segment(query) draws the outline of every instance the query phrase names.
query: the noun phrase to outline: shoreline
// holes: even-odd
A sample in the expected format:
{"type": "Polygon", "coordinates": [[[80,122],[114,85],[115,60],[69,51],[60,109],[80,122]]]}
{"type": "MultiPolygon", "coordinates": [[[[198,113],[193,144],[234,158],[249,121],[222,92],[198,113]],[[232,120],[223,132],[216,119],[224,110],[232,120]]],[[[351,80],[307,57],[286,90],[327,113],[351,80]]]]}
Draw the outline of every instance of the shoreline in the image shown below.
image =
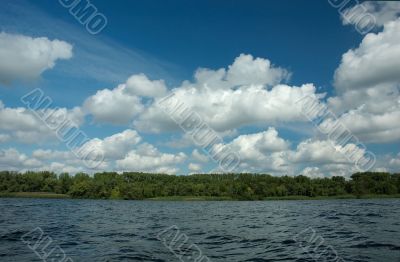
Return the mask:
{"type": "Polygon", "coordinates": [[[191,196],[184,196],[164,197],[160,197],[144,199],[142,200],[161,201],[285,201],[289,200],[294,201],[292,200],[298,201],[303,200],[311,200],[315,201],[320,200],[339,200],[344,199],[342,200],[361,199],[396,199],[400,198],[400,194],[396,194],[394,195],[363,195],[359,196],[353,195],[324,196],[309,197],[305,196],[290,196],[272,197],[268,197],[261,199],[238,199],[227,197],[213,197],[197,196],[199,197],[191,196]]]}
{"type": "Polygon", "coordinates": [[[42,199],[40,198],[55,199],[72,199],[69,195],[65,194],[60,194],[48,192],[0,192],[0,198],[35,198],[42,199]]]}
{"type": "Polygon", "coordinates": [[[400,194],[386,195],[366,194],[368,195],[351,195],[323,196],[310,197],[306,196],[295,196],[297,195],[290,196],[268,197],[261,199],[238,199],[230,197],[201,196],[177,196],[159,197],[140,199],[130,199],[96,198],[73,198],[67,194],[60,194],[48,192],[0,192],[0,198],[19,198],[42,199],[67,199],[90,200],[124,200],[147,201],[185,201],[189,202],[200,201],[282,201],[293,200],[297,201],[304,200],[311,200],[315,201],[320,200],[340,200],[363,199],[396,199],[400,198],[400,194]]]}

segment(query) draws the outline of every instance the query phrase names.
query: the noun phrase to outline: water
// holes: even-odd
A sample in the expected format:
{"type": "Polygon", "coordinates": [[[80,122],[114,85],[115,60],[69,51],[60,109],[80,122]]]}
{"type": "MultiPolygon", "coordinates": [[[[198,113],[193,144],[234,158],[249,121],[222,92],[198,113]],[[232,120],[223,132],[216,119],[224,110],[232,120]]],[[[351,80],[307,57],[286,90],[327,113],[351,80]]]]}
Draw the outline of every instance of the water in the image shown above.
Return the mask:
{"type": "MultiPolygon", "coordinates": [[[[203,254],[212,261],[317,261],[331,261],[323,251],[327,246],[330,253],[335,252],[344,261],[400,261],[400,200],[338,200],[316,201],[220,202],[169,202],[133,201],[69,200],[23,199],[4,199],[0,200],[0,261],[44,261],[20,239],[23,235],[37,227],[41,228],[46,236],[50,236],[53,240],[52,245],[58,245],[74,261],[180,261],[167,247],[156,235],[172,225],[178,226],[180,235],[189,237],[188,243],[197,245],[203,254]],[[311,241],[312,235],[311,230],[315,230],[314,239],[318,238],[323,244],[319,247],[311,241]]],[[[179,255],[178,250],[173,246],[172,251],[179,255]]]]}

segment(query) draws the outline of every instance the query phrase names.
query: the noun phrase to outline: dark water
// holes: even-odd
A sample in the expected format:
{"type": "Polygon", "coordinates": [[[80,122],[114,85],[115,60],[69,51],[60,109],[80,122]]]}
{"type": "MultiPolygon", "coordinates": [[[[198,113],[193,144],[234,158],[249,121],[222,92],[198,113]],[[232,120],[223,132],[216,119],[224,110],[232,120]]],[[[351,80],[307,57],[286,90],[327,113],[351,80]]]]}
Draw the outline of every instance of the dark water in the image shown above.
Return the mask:
{"type": "MultiPolygon", "coordinates": [[[[74,261],[180,261],[176,255],[182,254],[174,247],[169,250],[167,245],[157,235],[165,229],[174,225],[178,228],[180,236],[188,236],[188,244],[195,244],[201,251],[204,256],[202,261],[245,261],[400,261],[400,200],[349,200],[303,201],[239,202],[166,202],[132,201],[69,200],[17,199],[4,199],[0,200],[0,261],[44,261],[20,238],[37,227],[41,227],[45,235],[53,239],[52,245],[57,245],[74,261]],[[333,259],[332,252],[336,252],[339,258],[333,259]]],[[[182,257],[182,261],[195,261],[195,259],[182,257]]]]}

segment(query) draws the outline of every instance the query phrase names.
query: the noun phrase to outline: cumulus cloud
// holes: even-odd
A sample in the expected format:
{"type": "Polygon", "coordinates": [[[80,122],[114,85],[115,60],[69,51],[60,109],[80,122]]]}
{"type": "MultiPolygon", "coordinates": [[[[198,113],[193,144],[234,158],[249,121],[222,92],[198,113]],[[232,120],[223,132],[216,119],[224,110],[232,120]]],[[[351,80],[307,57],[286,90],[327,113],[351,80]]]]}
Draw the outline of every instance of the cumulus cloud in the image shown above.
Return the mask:
{"type": "MultiPolygon", "coordinates": [[[[307,121],[300,109],[300,105],[294,102],[305,96],[311,96],[318,99],[322,96],[316,94],[316,88],[311,84],[306,84],[299,87],[282,84],[277,84],[287,76],[287,72],[282,69],[272,67],[267,59],[255,58],[249,55],[240,55],[228,70],[222,69],[217,70],[201,69],[196,72],[194,82],[184,81],[182,85],[172,90],[176,100],[183,102],[187,108],[191,109],[199,115],[205,123],[218,132],[223,132],[243,126],[254,124],[266,124],[296,121],[307,121]]],[[[144,110],[142,114],[134,121],[134,125],[137,129],[148,132],[157,132],[178,130],[178,126],[157,106],[157,99],[154,104],[144,110]]]]}
{"type": "Polygon", "coordinates": [[[299,173],[302,175],[312,178],[321,178],[325,176],[325,174],[321,171],[319,167],[306,167],[299,173]]]}
{"type": "Polygon", "coordinates": [[[400,16],[400,3],[395,1],[366,1],[346,9],[342,13],[342,21],[344,25],[352,24],[360,27],[360,29],[365,29],[372,26],[375,27],[381,27],[386,23],[394,20],[400,16]],[[370,22],[375,23],[370,25],[370,22]],[[368,17],[364,17],[367,15],[368,13],[368,17]]]}
{"type": "Polygon", "coordinates": [[[292,171],[288,161],[289,147],[289,142],[279,137],[278,133],[275,128],[270,127],[267,131],[251,134],[241,135],[234,139],[226,145],[239,155],[240,160],[239,169],[244,172],[271,172],[275,174],[286,173],[291,173],[292,171]]]}
{"type": "MultiPolygon", "coordinates": [[[[382,143],[400,140],[400,107],[396,108],[396,110],[376,114],[369,112],[362,107],[361,108],[344,113],[339,117],[338,121],[345,126],[361,141],[372,143],[382,143]]],[[[333,126],[338,120],[327,119],[320,125],[329,126],[333,126]]]]}
{"type": "Polygon", "coordinates": [[[275,128],[271,127],[266,131],[261,132],[253,134],[247,134],[241,135],[233,140],[230,144],[234,149],[238,149],[241,156],[245,156],[250,158],[255,157],[258,153],[263,152],[272,152],[281,151],[285,150],[289,148],[289,142],[279,137],[277,132],[275,128]]]}
{"type": "Polygon", "coordinates": [[[82,148],[93,148],[98,155],[103,155],[107,159],[120,159],[124,157],[133,147],[141,141],[141,138],[138,133],[134,130],[129,129],[119,133],[115,134],[105,138],[104,139],[94,138],[82,145],[82,148]]]}
{"type": "Polygon", "coordinates": [[[98,153],[103,153],[104,157],[103,161],[93,169],[85,164],[91,161],[83,158],[87,155],[77,155],[70,151],[65,151],[39,148],[33,151],[30,156],[12,148],[4,150],[0,150],[0,169],[25,171],[28,170],[49,170],[57,173],[66,172],[72,173],[81,172],[87,172],[91,173],[97,170],[103,170],[154,172],[174,174],[179,171],[178,165],[183,163],[188,158],[183,152],[173,153],[164,153],[154,146],[148,143],[142,143],[142,137],[134,130],[128,129],[123,131],[101,139],[97,138],[92,139],[85,143],[82,148],[90,146],[98,153]]]}
{"type": "Polygon", "coordinates": [[[400,153],[398,153],[396,157],[389,160],[389,166],[398,173],[399,171],[400,173],[400,153]]]}
{"type": "Polygon", "coordinates": [[[47,160],[51,159],[56,160],[54,159],[61,160],[67,160],[73,157],[71,152],[67,151],[59,151],[47,149],[37,149],[32,152],[32,156],[37,159],[42,160],[47,160]]]}
{"type": "Polygon", "coordinates": [[[228,71],[226,75],[226,80],[233,85],[274,85],[279,83],[283,80],[287,80],[291,75],[284,69],[278,67],[274,67],[268,59],[258,58],[254,58],[250,55],[242,54],[238,57],[237,57],[232,65],[230,65],[228,71]]]}
{"type": "Polygon", "coordinates": [[[348,90],[338,96],[328,98],[328,105],[330,109],[337,114],[341,114],[349,110],[353,109],[362,108],[368,112],[375,114],[379,114],[392,111],[396,111],[399,105],[400,90],[397,84],[389,84],[379,84],[374,86],[361,89],[352,90],[348,90]]]}
{"type": "MultiPolygon", "coordinates": [[[[265,121],[271,122],[276,121],[288,121],[302,119],[298,106],[294,105],[293,100],[298,99],[305,95],[314,95],[315,87],[310,84],[299,87],[291,87],[283,84],[277,85],[288,78],[290,74],[284,69],[273,66],[269,60],[242,54],[236,58],[233,64],[226,70],[198,69],[195,74],[195,82],[186,81],[172,91],[203,117],[205,121],[218,131],[224,131],[247,124],[265,121]],[[272,90],[268,88],[275,85],[272,90]]],[[[151,80],[143,74],[132,76],[124,83],[113,89],[104,89],[99,91],[94,95],[86,99],[83,107],[86,113],[93,115],[95,121],[116,124],[128,124],[134,119],[134,126],[139,130],[149,132],[176,131],[178,126],[156,105],[160,98],[167,94],[168,90],[163,80],[151,80]],[[142,102],[144,97],[150,98],[146,105],[142,102]]]]}
{"type": "Polygon", "coordinates": [[[148,79],[146,75],[142,74],[132,75],[127,81],[126,84],[126,93],[140,96],[151,97],[157,97],[165,95],[167,91],[167,89],[163,80],[156,80],[152,81],[148,79]]]}
{"type": "Polygon", "coordinates": [[[304,175],[313,178],[319,178],[336,176],[340,176],[348,178],[354,173],[359,172],[359,170],[353,165],[347,164],[343,164],[334,163],[330,164],[326,164],[318,166],[308,166],[301,170],[297,175],[304,175]]]}
{"type": "Polygon", "coordinates": [[[175,166],[184,162],[187,157],[183,152],[177,153],[178,154],[164,153],[160,152],[159,150],[150,144],[145,143],[138,146],[138,148],[131,151],[122,159],[116,161],[116,167],[121,170],[128,171],[142,171],[149,172],[172,173],[170,174],[176,173],[179,169],[175,166]]]}
{"type": "MultiPolygon", "coordinates": [[[[276,129],[270,127],[265,131],[253,134],[239,135],[226,145],[240,154],[240,165],[234,172],[254,172],[269,173],[275,175],[295,175],[302,174],[315,177],[324,176],[348,176],[352,173],[358,171],[352,162],[343,156],[352,144],[343,146],[333,144],[329,141],[308,139],[299,143],[295,149],[291,149],[289,142],[280,137],[276,129]]],[[[105,152],[105,160],[96,170],[137,171],[176,174],[188,158],[183,152],[169,153],[164,153],[149,143],[141,142],[141,138],[136,131],[129,129],[102,139],[96,138],[89,141],[98,150],[105,152]]],[[[11,148],[0,152],[0,167],[4,169],[25,171],[30,170],[50,170],[58,173],[63,172],[94,172],[86,167],[82,159],[78,158],[71,152],[46,149],[35,149],[30,156],[19,152],[15,149],[11,148]]],[[[208,157],[193,149],[192,158],[187,167],[190,172],[198,172],[202,171],[202,165],[196,162],[206,163],[208,157]]],[[[393,170],[398,165],[399,161],[396,157],[387,161],[393,170]]]]}
{"type": "Polygon", "coordinates": [[[18,170],[26,168],[31,168],[38,167],[42,165],[42,162],[39,161],[33,158],[30,158],[26,155],[20,152],[14,148],[10,148],[8,149],[4,149],[0,150],[0,169],[3,170],[18,170]]]}
{"type": "Polygon", "coordinates": [[[366,148],[358,144],[349,143],[343,144],[339,144],[335,141],[331,140],[313,139],[306,139],[298,144],[295,150],[292,150],[289,154],[288,161],[299,170],[296,174],[302,174],[308,176],[318,177],[327,176],[343,176],[347,177],[356,172],[360,172],[360,168],[374,170],[378,167],[374,157],[370,155],[366,148]]]}
{"type": "Polygon", "coordinates": [[[205,87],[209,87],[221,89],[228,89],[236,86],[251,85],[272,86],[287,80],[290,78],[290,73],[286,70],[282,68],[273,66],[268,59],[260,58],[255,58],[251,55],[247,54],[241,54],[234,60],[233,64],[228,67],[228,69],[223,68],[215,70],[204,68],[199,68],[194,75],[198,88],[205,87]]]}
{"type": "Polygon", "coordinates": [[[3,143],[8,141],[9,139],[10,141],[11,136],[8,134],[0,134],[0,143],[3,143]]]}
{"type": "Polygon", "coordinates": [[[342,56],[342,60],[340,65],[336,71],[334,79],[336,89],[341,92],[351,89],[364,88],[383,83],[395,83],[400,81],[400,19],[385,24],[383,31],[376,34],[374,33],[367,34],[362,41],[358,48],[349,50],[342,56]]]}
{"type": "Polygon", "coordinates": [[[192,152],[192,158],[197,161],[201,162],[205,162],[204,163],[209,161],[209,157],[208,156],[201,153],[196,149],[195,148],[192,152]]]}
{"type": "MultiPolygon", "coordinates": [[[[277,175],[293,175],[301,173],[313,177],[328,175],[348,175],[357,169],[344,155],[353,145],[336,145],[326,140],[306,139],[293,148],[291,142],[279,136],[278,132],[274,126],[255,134],[236,134],[240,127],[253,125],[266,126],[303,122],[308,122],[301,110],[301,103],[294,103],[307,95],[318,100],[324,96],[316,93],[314,85],[291,86],[283,83],[291,76],[286,70],[272,65],[269,60],[241,54],[229,67],[215,70],[203,68],[196,70],[193,81],[186,81],[169,91],[163,80],[151,80],[144,74],[133,75],[125,82],[112,89],[103,89],[86,99],[82,108],[66,109],[49,109],[47,113],[66,114],[78,126],[83,123],[84,113],[92,115],[95,122],[118,124],[131,124],[140,131],[151,132],[175,131],[180,129],[157,104],[164,95],[171,94],[200,116],[202,120],[219,134],[232,140],[226,144],[241,157],[237,172],[265,172],[277,175]]],[[[335,75],[335,86],[338,96],[329,98],[326,103],[339,117],[340,121],[363,141],[379,143],[400,140],[400,126],[399,73],[400,64],[396,64],[400,59],[399,36],[399,20],[386,24],[383,32],[365,36],[359,47],[345,53],[335,75]]],[[[93,138],[83,146],[91,146],[106,157],[101,169],[111,170],[176,173],[184,163],[191,172],[199,172],[209,158],[196,149],[192,151],[190,160],[183,152],[164,153],[149,143],[143,142],[141,137],[134,129],[129,129],[104,138],[93,138]]],[[[0,142],[12,140],[23,142],[37,142],[53,136],[50,130],[26,108],[8,108],[0,100],[0,142]]],[[[0,153],[0,162],[14,168],[20,165],[35,169],[39,164],[43,168],[55,171],[85,171],[83,163],[70,152],[45,149],[36,149],[30,157],[13,149],[0,153]]],[[[170,141],[170,146],[194,146],[187,133],[180,141],[170,141]]],[[[398,158],[389,159],[389,165],[395,168],[398,164],[398,158]]],[[[334,119],[327,119],[322,125],[328,125],[334,119]]]]}
{"type": "Polygon", "coordinates": [[[111,90],[109,89],[104,89],[96,92],[96,94],[86,99],[83,106],[84,111],[94,116],[94,120],[97,122],[103,122],[115,124],[127,124],[132,120],[134,116],[140,113],[143,109],[143,105],[142,105],[139,97],[134,95],[130,95],[125,92],[125,85],[121,85],[116,88],[111,90]]]}
{"type": "Polygon", "coordinates": [[[116,124],[127,124],[131,122],[133,118],[142,112],[144,108],[142,101],[142,97],[146,97],[151,98],[163,96],[167,91],[167,89],[163,80],[149,80],[145,74],[138,74],[130,76],[125,83],[119,85],[113,89],[105,89],[97,91],[96,93],[85,100],[83,107],[86,113],[93,115],[96,122],[116,124]]]}
{"type": "MultiPolygon", "coordinates": [[[[142,143],[142,137],[134,130],[128,129],[104,138],[94,138],[88,141],[75,151],[79,153],[81,149],[89,148],[93,150],[93,154],[104,156],[104,160],[95,169],[102,170],[144,171],[150,172],[175,173],[179,170],[176,165],[183,163],[187,158],[185,154],[181,152],[175,154],[171,153],[164,153],[154,146],[145,142],[142,143]]],[[[85,166],[84,160],[69,151],[58,151],[42,149],[33,151],[32,156],[36,159],[44,161],[48,164],[45,166],[54,168],[59,167],[63,170],[71,169],[84,170],[85,166]],[[56,163],[66,163],[61,166],[56,163]]]]}
{"type": "Polygon", "coordinates": [[[38,143],[46,141],[54,141],[56,138],[56,134],[53,128],[60,126],[65,122],[65,128],[67,127],[80,126],[84,120],[84,116],[80,108],[76,107],[72,109],[63,108],[59,108],[39,110],[35,113],[26,108],[22,107],[13,108],[7,107],[1,104],[0,107],[0,130],[5,131],[7,136],[14,141],[25,143],[38,143]],[[36,114],[40,115],[47,119],[45,124],[36,114]]]}
{"type": "Polygon", "coordinates": [[[28,168],[24,166],[16,167],[14,168],[19,168],[21,172],[28,170],[39,171],[45,170],[50,171],[57,173],[67,172],[68,173],[74,174],[78,172],[87,172],[91,173],[96,170],[100,170],[104,171],[111,167],[107,161],[92,163],[94,162],[87,159],[84,159],[85,155],[82,157],[73,153],[72,151],[63,151],[59,150],[43,149],[40,148],[33,151],[30,158],[35,161],[40,161],[41,164],[37,166],[28,168]],[[89,162],[91,166],[87,166],[89,162]]]}
{"type": "Polygon", "coordinates": [[[1,32],[0,35],[0,82],[7,84],[15,80],[31,80],[37,78],[45,71],[54,67],[57,60],[62,59],[70,59],[72,56],[72,45],[66,42],[58,40],[50,40],[45,37],[33,38],[28,36],[12,34],[1,32]]]}
{"type": "MultiPolygon", "coordinates": [[[[400,122],[400,101],[399,96],[400,88],[400,19],[397,20],[386,23],[382,32],[376,33],[371,33],[365,36],[360,45],[355,49],[350,50],[343,55],[341,63],[335,73],[334,82],[338,96],[329,98],[328,103],[329,108],[338,115],[338,119],[356,136],[361,140],[365,142],[376,143],[384,143],[399,140],[400,122]]],[[[324,124],[328,124],[334,120],[328,118],[324,124]]]]}
{"type": "Polygon", "coordinates": [[[127,153],[138,145],[142,139],[138,133],[134,130],[128,129],[123,131],[101,139],[99,138],[94,138],[87,141],[78,147],[73,148],[73,151],[58,151],[39,149],[34,151],[32,154],[35,158],[43,160],[63,162],[76,167],[84,167],[101,170],[114,168],[114,161],[126,157],[127,153]]]}
{"type": "Polygon", "coordinates": [[[202,170],[202,168],[200,164],[193,163],[189,163],[188,168],[190,171],[194,172],[198,172],[202,170]]]}
{"type": "Polygon", "coordinates": [[[326,140],[316,140],[308,139],[303,141],[297,146],[296,151],[292,153],[290,158],[293,162],[298,163],[307,163],[320,164],[339,163],[346,164],[351,162],[344,156],[347,148],[356,146],[352,144],[348,144],[344,147],[339,145],[336,145],[330,141],[326,140]]]}
{"type": "Polygon", "coordinates": [[[81,172],[87,172],[87,171],[84,166],[77,166],[69,165],[64,163],[58,162],[51,162],[51,163],[35,169],[35,170],[39,171],[44,170],[53,172],[58,173],[64,173],[75,174],[81,172]]]}
{"type": "Polygon", "coordinates": [[[270,173],[274,175],[297,175],[302,174],[315,177],[328,176],[348,176],[353,173],[359,171],[356,166],[356,161],[366,153],[366,149],[350,143],[344,145],[340,145],[330,140],[307,139],[299,143],[293,150],[290,142],[280,137],[276,129],[272,127],[265,131],[257,133],[240,135],[227,144],[233,151],[237,152],[240,158],[240,163],[235,172],[255,172],[270,173]]]}

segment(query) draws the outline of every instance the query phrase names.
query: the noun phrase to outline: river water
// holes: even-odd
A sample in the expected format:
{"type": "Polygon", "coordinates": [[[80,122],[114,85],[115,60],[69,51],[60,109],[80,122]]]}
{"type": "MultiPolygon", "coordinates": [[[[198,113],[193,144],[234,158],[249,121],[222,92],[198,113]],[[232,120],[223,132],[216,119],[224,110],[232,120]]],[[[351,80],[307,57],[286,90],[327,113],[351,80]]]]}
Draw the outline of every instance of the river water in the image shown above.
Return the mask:
{"type": "Polygon", "coordinates": [[[252,202],[232,201],[221,202],[205,201],[191,202],[85,200],[0,198],[0,261],[72,261],[265,261],[400,261],[400,199],[365,200],[277,201],[256,201],[252,202]]]}

